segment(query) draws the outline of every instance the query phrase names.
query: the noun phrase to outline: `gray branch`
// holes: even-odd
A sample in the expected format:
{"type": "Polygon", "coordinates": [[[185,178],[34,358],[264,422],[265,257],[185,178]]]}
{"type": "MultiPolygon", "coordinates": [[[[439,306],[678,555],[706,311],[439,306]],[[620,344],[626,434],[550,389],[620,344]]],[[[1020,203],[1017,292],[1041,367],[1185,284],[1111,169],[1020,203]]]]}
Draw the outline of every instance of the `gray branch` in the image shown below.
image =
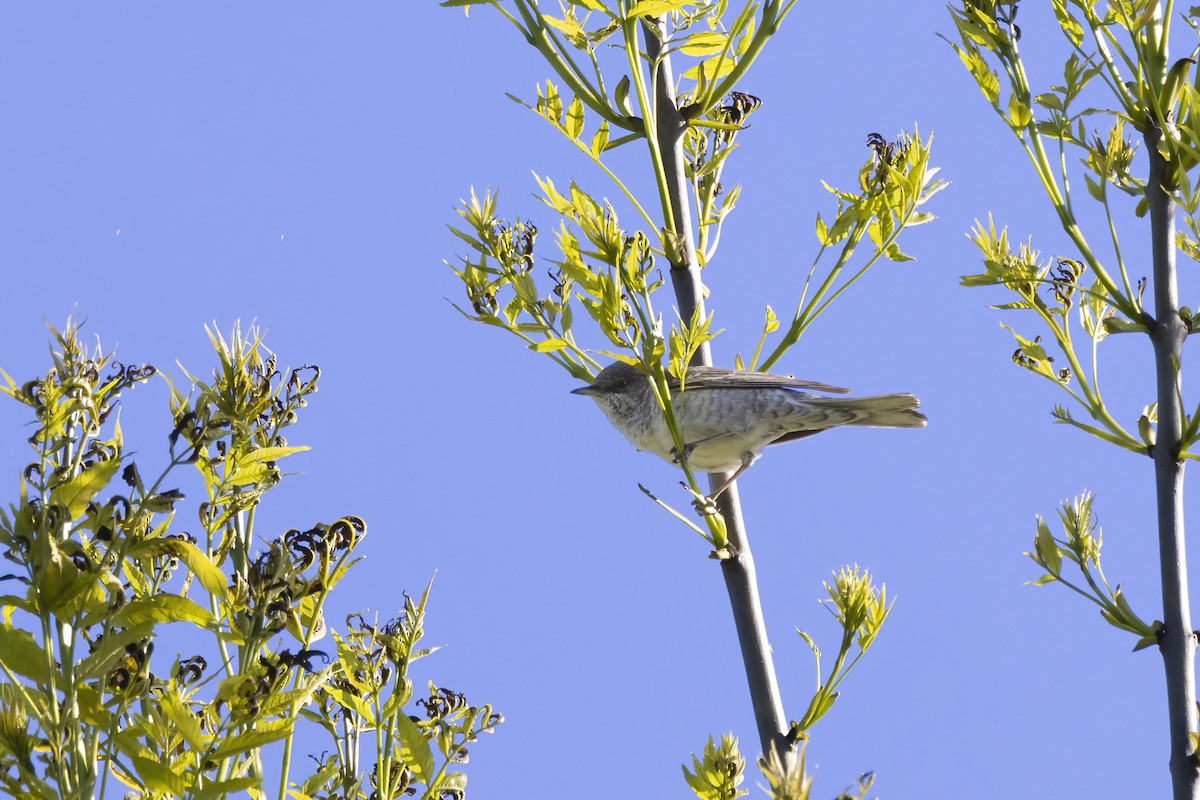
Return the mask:
{"type": "MultiPolygon", "coordinates": [[[[730,599],[763,754],[768,754],[774,747],[785,761],[795,748],[787,740],[788,724],[781,699],[761,606],[753,558],[735,483],[718,499],[718,507],[726,522],[731,556],[721,561],[722,571],[730,599]]],[[[703,289],[694,244],[695,234],[689,199],[690,193],[684,167],[683,139],[687,124],[679,112],[673,92],[675,84],[669,56],[662,51],[661,41],[648,24],[645,30],[646,52],[652,63],[657,62],[655,105],[658,142],[663,158],[671,213],[682,250],[682,263],[671,263],[670,273],[681,320],[691,320],[697,308],[704,317],[703,289]]],[[[712,365],[711,351],[706,343],[696,354],[693,364],[712,365]]],[[[713,491],[724,482],[727,475],[716,473],[708,477],[713,491]]]]}
{"type": "Polygon", "coordinates": [[[1200,795],[1200,764],[1196,761],[1190,734],[1197,729],[1196,697],[1194,668],[1197,641],[1191,625],[1187,583],[1183,509],[1182,421],[1180,369],[1182,347],[1188,329],[1179,312],[1175,256],[1175,207],[1167,164],[1156,147],[1163,131],[1155,126],[1145,134],[1150,165],[1147,189],[1152,237],[1155,319],[1150,331],[1155,355],[1158,413],[1157,437],[1152,452],[1155,468],[1164,623],[1160,643],[1166,674],[1170,737],[1170,766],[1175,800],[1196,800],[1200,795]]]}

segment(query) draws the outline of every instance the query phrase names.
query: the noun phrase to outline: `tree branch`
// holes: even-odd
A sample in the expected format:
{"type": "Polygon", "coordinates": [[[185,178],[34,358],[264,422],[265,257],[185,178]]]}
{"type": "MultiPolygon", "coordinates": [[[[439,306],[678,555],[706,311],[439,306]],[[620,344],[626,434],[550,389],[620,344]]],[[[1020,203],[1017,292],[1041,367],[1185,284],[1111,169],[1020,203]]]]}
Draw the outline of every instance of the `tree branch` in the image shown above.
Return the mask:
{"type": "MultiPolygon", "coordinates": [[[[795,750],[787,740],[788,725],[781,700],[756,581],[756,572],[735,482],[716,501],[728,528],[730,556],[721,560],[722,570],[730,600],[744,663],[763,754],[768,756],[773,748],[786,760],[795,750]]],[[[674,95],[675,82],[668,53],[664,52],[661,39],[648,23],[644,30],[647,55],[657,66],[655,97],[657,142],[663,161],[671,212],[666,234],[674,238],[678,248],[679,263],[672,262],[670,272],[681,320],[705,318],[703,289],[695,249],[694,230],[683,157],[683,138],[686,132],[686,122],[679,112],[674,95]]],[[[712,365],[710,346],[705,343],[693,359],[694,364],[712,365]]],[[[708,477],[713,491],[725,481],[726,474],[716,473],[708,477]]]]}
{"type": "Polygon", "coordinates": [[[1194,800],[1200,796],[1200,764],[1196,761],[1191,736],[1197,728],[1196,698],[1194,668],[1197,641],[1190,622],[1182,500],[1184,462],[1181,456],[1182,418],[1179,371],[1182,346],[1188,330],[1179,313],[1175,253],[1175,208],[1167,164],[1157,149],[1163,131],[1156,123],[1145,134],[1150,167],[1147,189],[1152,238],[1155,317],[1151,335],[1155,356],[1158,410],[1157,438],[1152,451],[1155,468],[1164,623],[1160,643],[1166,674],[1170,737],[1170,766],[1175,800],[1194,800]]]}

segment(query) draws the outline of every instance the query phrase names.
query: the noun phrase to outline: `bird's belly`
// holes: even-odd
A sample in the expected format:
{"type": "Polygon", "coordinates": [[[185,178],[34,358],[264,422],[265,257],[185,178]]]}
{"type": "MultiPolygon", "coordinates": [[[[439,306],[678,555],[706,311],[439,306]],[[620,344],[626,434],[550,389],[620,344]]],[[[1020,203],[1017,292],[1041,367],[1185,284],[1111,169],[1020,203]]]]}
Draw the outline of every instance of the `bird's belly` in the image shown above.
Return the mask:
{"type": "MultiPolygon", "coordinates": [[[[688,453],[688,464],[696,472],[724,472],[734,470],[741,466],[746,447],[731,437],[724,437],[700,443],[688,439],[685,433],[685,440],[690,445],[694,445],[688,453]]],[[[641,436],[629,437],[638,450],[653,453],[669,463],[678,464],[678,459],[672,442],[669,435],[665,435],[665,425],[663,435],[655,435],[650,432],[641,436]]]]}
{"type": "Polygon", "coordinates": [[[751,458],[756,457],[757,453],[752,451],[748,451],[743,442],[737,441],[735,437],[722,437],[722,438],[696,445],[690,452],[688,460],[690,466],[695,470],[706,472],[725,472],[735,470],[741,466],[745,453],[751,452],[751,458]]]}
{"type": "Polygon", "coordinates": [[[654,426],[640,433],[631,434],[627,437],[639,451],[652,453],[669,462],[675,462],[675,457],[673,443],[665,424],[660,426],[654,426]]]}

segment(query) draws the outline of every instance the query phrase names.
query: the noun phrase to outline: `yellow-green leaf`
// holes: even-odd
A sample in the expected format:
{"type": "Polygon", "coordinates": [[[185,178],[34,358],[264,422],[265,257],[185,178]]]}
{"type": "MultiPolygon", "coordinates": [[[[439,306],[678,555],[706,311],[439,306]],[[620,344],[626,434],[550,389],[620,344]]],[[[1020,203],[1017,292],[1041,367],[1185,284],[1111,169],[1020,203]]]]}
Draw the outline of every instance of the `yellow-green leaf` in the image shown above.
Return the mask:
{"type": "Polygon", "coordinates": [[[367,724],[373,726],[375,722],[373,710],[370,705],[360,694],[342,689],[334,684],[330,684],[323,689],[339,705],[354,712],[367,724]]]}
{"type": "Polygon", "coordinates": [[[452,792],[462,796],[467,784],[467,774],[456,771],[452,771],[444,774],[442,778],[438,783],[438,789],[442,792],[452,792]]]}
{"type": "Polygon", "coordinates": [[[1010,98],[1008,106],[1008,119],[1011,125],[1015,128],[1023,128],[1031,122],[1033,118],[1032,111],[1013,94],[1010,98]]]}
{"type": "Polygon", "coordinates": [[[115,616],[115,621],[122,626],[132,626],[147,622],[154,623],[187,622],[203,627],[215,627],[216,621],[211,613],[191,600],[178,595],[168,594],[160,594],[148,599],[133,600],[121,609],[115,616]]]}
{"type": "Polygon", "coordinates": [[[208,737],[203,733],[199,720],[191,711],[173,688],[166,688],[158,693],[158,699],[164,715],[170,720],[176,730],[193,751],[199,753],[204,751],[208,742],[208,737]]]}
{"type": "Polygon", "coordinates": [[[405,713],[400,713],[395,718],[399,731],[404,762],[412,771],[418,780],[425,782],[429,781],[434,773],[434,761],[430,744],[417,725],[405,713]]]}
{"type": "Polygon", "coordinates": [[[171,537],[156,537],[146,539],[130,547],[128,553],[131,558],[140,559],[168,557],[175,558],[183,562],[210,594],[222,597],[227,585],[227,579],[223,572],[213,564],[199,548],[187,541],[171,537]]]}
{"type": "Polygon", "coordinates": [[[570,38],[575,38],[584,36],[584,32],[578,21],[573,16],[569,16],[564,19],[560,19],[548,16],[543,16],[543,20],[552,27],[560,31],[570,38]]]}
{"type": "Polygon", "coordinates": [[[69,518],[75,518],[81,515],[98,493],[108,485],[120,464],[119,459],[114,458],[103,461],[99,461],[53,489],[52,502],[67,507],[69,518]]]}
{"type": "Polygon", "coordinates": [[[723,51],[727,45],[728,36],[717,32],[710,31],[696,33],[687,37],[683,42],[680,48],[684,54],[692,56],[708,56],[715,55],[723,51]]]}
{"type": "Polygon", "coordinates": [[[47,685],[49,676],[47,669],[48,658],[45,652],[36,642],[30,633],[6,625],[0,627],[0,661],[6,669],[31,680],[40,685],[47,685]]]}
{"type": "Polygon", "coordinates": [[[530,345],[530,349],[540,353],[554,352],[569,346],[567,342],[560,338],[551,338],[530,345]]]}
{"type": "Polygon", "coordinates": [[[1061,552],[1057,545],[1049,528],[1040,516],[1037,519],[1037,531],[1035,537],[1035,552],[1052,577],[1061,573],[1061,552]]]}
{"type": "Polygon", "coordinates": [[[1083,40],[1083,29],[1080,23],[1067,11],[1065,0],[1051,0],[1055,15],[1064,33],[1073,46],[1079,47],[1083,40]]]}
{"type": "Polygon", "coordinates": [[[271,447],[259,448],[252,451],[243,457],[242,461],[256,462],[273,461],[298,452],[310,450],[309,446],[291,446],[289,447],[271,447]]]}
{"type": "Polygon", "coordinates": [[[986,62],[979,53],[956,48],[961,60],[971,73],[986,98],[994,105],[998,104],[999,96],[999,77],[988,67],[986,62]]]}
{"type": "Polygon", "coordinates": [[[176,555],[196,577],[206,591],[217,597],[224,597],[227,585],[227,580],[225,574],[209,560],[207,556],[197,547],[189,542],[182,540],[171,540],[178,543],[175,547],[177,548],[176,555]]]}
{"type": "Polygon", "coordinates": [[[629,97],[630,83],[630,79],[628,75],[623,75],[617,84],[614,90],[614,99],[617,107],[621,112],[627,116],[633,116],[633,111],[629,97]]]}
{"type": "MultiPolygon", "coordinates": [[[[192,796],[197,800],[225,800],[229,797],[236,796],[244,792],[248,793],[261,785],[261,778],[251,777],[244,777],[227,780],[208,780],[202,788],[193,790],[192,796]]],[[[301,800],[309,796],[296,793],[293,789],[288,792],[288,796],[301,800]]]]}
{"type": "Polygon", "coordinates": [[[608,144],[609,138],[609,126],[607,121],[603,121],[592,139],[590,147],[590,151],[593,157],[598,159],[608,144]]]}
{"type": "Polygon", "coordinates": [[[578,139],[583,130],[585,113],[583,104],[578,97],[574,97],[568,107],[564,128],[572,140],[578,139]]]}
{"type": "Polygon", "coordinates": [[[187,794],[191,784],[184,777],[176,774],[157,760],[146,758],[138,755],[134,755],[129,758],[135,770],[142,780],[146,788],[154,792],[162,792],[169,796],[182,797],[187,794]]]}
{"type": "Polygon", "coordinates": [[[688,80],[699,80],[703,74],[704,81],[713,81],[732,72],[737,63],[735,59],[728,56],[724,57],[718,55],[694,66],[685,72],[684,78],[688,80]]]}
{"type": "Polygon", "coordinates": [[[77,664],[75,673],[78,679],[88,679],[106,675],[111,669],[117,659],[124,656],[126,646],[153,635],[153,624],[146,623],[121,630],[108,633],[95,643],[95,650],[77,664]]]}
{"type": "Polygon", "coordinates": [[[268,463],[256,462],[238,468],[228,480],[230,486],[241,486],[261,483],[269,480],[277,473],[268,463]]]}
{"type": "Polygon", "coordinates": [[[644,16],[657,16],[674,11],[681,10],[684,3],[679,0],[640,0],[633,7],[628,14],[628,18],[632,18],[644,16]]]}
{"type": "Polygon", "coordinates": [[[210,758],[215,761],[249,752],[285,738],[291,733],[294,724],[295,718],[259,722],[254,729],[228,738],[212,754],[210,758]]]}

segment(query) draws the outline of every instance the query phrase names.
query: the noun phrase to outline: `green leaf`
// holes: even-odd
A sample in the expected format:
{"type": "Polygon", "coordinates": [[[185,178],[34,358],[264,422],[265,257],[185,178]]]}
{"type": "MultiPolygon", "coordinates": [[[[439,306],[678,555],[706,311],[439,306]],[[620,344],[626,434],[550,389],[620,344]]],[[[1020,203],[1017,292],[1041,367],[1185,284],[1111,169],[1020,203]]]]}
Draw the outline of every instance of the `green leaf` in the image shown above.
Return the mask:
{"type": "Polygon", "coordinates": [[[1163,85],[1160,100],[1161,107],[1168,111],[1172,111],[1185,87],[1187,74],[1191,66],[1196,62],[1190,58],[1183,58],[1178,60],[1173,64],[1163,85]]]}
{"type": "Polygon", "coordinates": [[[242,486],[265,483],[270,484],[277,475],[277,471],[269,463],[255,462],[238,468],[229,478],[227,482],[229,486],[242,486]]]}
{"type": "Polygon", "coordinates": [[[819,243],[823,246],[829,246],[832,242],[830,238],[828,226],[826,224],[818,213],[816,220],[816,233],[819,243]]]}
{"type": "Polygon", "coordinates": [[[1121,318],[1113,317],[1106,317],[1103,322],[1104,329],[1111,334],[1138,332],[1144,333],[1148,331],[1145,325],[1121,318]]]}
{"type": "Polygon", "coordinates": [[[309,699],[327,677],[329,671],[307,674],[302,679],[305,685],[298,689],[272,694],[260,708],[265,715],[272,716],[286,716],[296,709],[308,703],[309,699]]]}
{"type": "Polygon", "coordinates": [[[960,276],[960,285],[964,287],[975,287],[996,285],[1002,282],[1000,279],[990,274],[979,274],[975,275],[968,275],[960,276]]]}
{"type": "Polygon", "coordinates": [[[630,101],[630,79],[628,75],[623,75],[618,82],[614,90],[614,100],[617,108],[623,114],[628,117],[633,116],[633,110],[630,101]]]}
{"type": "Polygon", "coordinates": [[[227,587],[227,579],[224,573],[196,546],[184,540],[174,540],[179,542],[177,546],[177,556],[196,577],[203,587],[214,597],[223,598],[227,587]]]}
{"type": "Polygon", "coordinates": [[[146,623],[156,624],[178,622],[185,622],[207,628],[215,628],[217,622],[211,613],[188,598],[172,594],[161,594],[148,599],[139,599],[131,601],[114,616],[114,621],[123,626],[131,626],[146,623]]]}
{"type": "Polygon", "coordinates": [[[553,183],[549,178],[543,179],[534,172],[534,176],[543,194],[542,198],[545,203],[560,214],[569,215],[571,208],[571,203],[566,197],[556,190],[553,183]]]}
{"type": "Polygon", "coordinates": [[[980,89],[991,104],[997,106],[999,99],[999,78],[988,66],[981,54],[975,50],[966,50],[959,47],[955,47],[961,60],[971,73],[980,89]]]}
{"type": "Polygon", "coordinates": [[[430,744],[416,723],[401,711],[395,718],[402,744],[402,756],[405,763],[413,772],[417,779],[423,782],[428,782],[435,773],[434,759],[430,744]]]}
{"type": "Polygon", "coordinates": [[[682,10],[684,3],[680,0],[639,0],[628,13],[627,18],[634,18],[644,16],[652,16],[656,17],[669,12],[682,10]]]}
{"type": "Polygon", "coordinates": [[[148,623],[116,631],[111,631],[95,642],[93,651],[76,666],[75,674],[77,678],[85,680],[107,675],[116,660],[124,655],[126,646],[153,635],[153,625],[148,623]]]}
{"type": "MultiPolygon", "coordinates": [[[[260,786],[262,782],[261,778],[249,777],[243,777],[220,781],[207,781],[202,789],[193,790],[191,796],[197,800],[225,800],[229,797],[238,796],[260,786]]],[[[289,789],[289,796],[294,796],[293,791],[289,789]]]]}
{"type": "Polygon", "coordinates": [[[114,458],[103,461],[99,461],[52,490],[52,501],[67,508],[69,517],[73,519],[82,515],[95,496],[108,485],[120,464],[119,459],[114,458]]]}
{"type": "Polygon", "coordinates": [[[9,670],[29,679],[38,685],[49,685],[49,673],[47,669],[47,655],[28,632],[6,626],[0,626],[0,662],[9,670]]]}
{"type": "Polygon", "coordinates": [[[583,104],[578,97],[574,97],[568,107],[564,127],[567,134],[573,140],[578,139],[582,132],[584,126],[585,116],[585,112],[583,104]]]}
{"type": "Polygon", "coordinates": [[[1071,141],[1069,133],[1060,124],[1053,122],[1038,122],[1033,125],[1036,132],[1044,136],[1055,138],[1064,138],[1068,141],[1071,141]]]}
{"type": "Polygon", "coordinates": [[[894,262],[899,262],[914,261],[915,258],[901,251],[897,243],[893,242],[884,249],[884,254],[887,259],[894,262]]]}
{"type": "Polygon", "coordinates": [[[1008,106],[1008,122],[1015,128],[1023,129],[1034,119],[1031,110],[1013,94],[1010,98],[1008,106]]]}
{"type": "Polygon", "coordinates": [[[147,789],[152,791],[165,793],[170,796],[182,797],[188,794],[190,783],[182,776],[176,774],[157,760],[147,758],[134,754],[130,759],[131,764],[147,789]]]}
{"type": "Polygon", "coordinates": [[[1034,97],[1034,102],[1045,108],[1061,112],[1064,110],[1060,96],[1053,93],[1043,93],[1034,97]]]}
{"type": "Polygon", "coordinates": [[[208,737],[203,733],[199,720],[186,705],[178,693],[177,689],[172,685],[159,691],[157,695],[162,711],[193,752],[200,753],[204,751],[208,743],[208,737]]]}
{"type": "Polygon", "coordinates": [[[224,597],[227,585],[227,579],[224,573],[209,560],[207,556],[194,545],[184,540],[169,537],[147,539],[129,548],[129,555],[137,559],[169,556],[181,560],[197,578],[205,590],[216,597],[224,597]]]}
{"type": "Polygon", "coordinates": [[[1159,623],[1152,632],[1141,637],[1134,646],[1132,652],[1137,652],[1158,644],[1158,638],[1161,628],[1159,623]]]}
{"type": "Polygon", "coordinates": [[[608,145],[610,131],[608,121],[604,120],[601,124],[592,139],[589,149],[591,154],[594,158],[598,159],[608,145]]]}
{"type": "Polygon", "coordinates": [[[1147,415],[1143,414],[1138,420],[1137,424],[1139,436],[1144,444],[1148,447],[1153,447],[1155,440],[1155,432],[1147,415]]]}
{"type": "Polygon", "coordinates": [[[242,457],[243,461],[259,462],[264,461],[274,461],[284,457],[295,453],[310,450],[309,446],[291,446],[287,447],[268,447],[255,449],[242,457]]]}
{"type": "Polygon", "coordinates": [[[1146,626],[1133,610],[1125,596],[1119,584],[1113,593],[1113,599],[1124,621],[1132,627],[1142,628],[1144,631],[1152,626],[1146,626]]]}
{"type": "Polygon", "coordinates": [[[1052,0],[1053,9],[1060,26],[1073,47],[1079,47],[1083,41],[1083,29],[1079,22],[1066,10],[1066,0],[1052,0]]]}
{"type": "Polygon", "coordinates": [[[728,36],[717,32],[709,31],[691,34],[685,39],[680,47],[681,51],[686,55],[699,57],[715,55],[721,52],[726,48],[728,41],[728,36]]]}
{"type": "Polygon", "coordinates": [[[560,338],[550,338],[530,345],[528,349],[541,353],[546,353],[558,351],[569,346],[568,342],[560,338]]]}
{"type": "Polygon", "coordinates": [[[448,772],[437,783],[437,791],[443,791],[456,792],[460,793],[464,792],[467,784],[467,777],[465,773],[459,772],[448,772]]]}
{"type": "MultiPolygon", "coordinates": [[[[712,82],[731,73],[737,65],[737,59],[719,54],[699,63],[686,71],[683,76],[685,80],[705,81],[712,82]]],[[[728,127],[718,123],[706,123],[705,127],[720,129],[740,130],[741,126],[728,127]]]]}
{"type": "Polygon", "coordinates": [[[1158,643],[1158,632],[1154,633],[1147,633],[1146,636],[1140,638],[1137,643],[1133,645],[1133,651],[1136,652],[1150,648],[1158,643]]]}
{"type": "Polygon", "coordinates": [[[548,24],[561,32],[570,39],[580,40],[585,36],[585,31],[571,13],[564,19],[559,19],[549,16],[543,15],[542,19],[548,24]]]}
{"type": "Polygon", "coordinates": [[[254,729],[236,735],[226,739],[209,757],[213,760],[220,760],[253,751],[272,743],[286,738],[292,733],[295,718],[259,722],[254,729]]]}
{"type": "Polygon", "coordinates": [[[1035,550],[1042,564],[1051,576],[1056,576],[1060,574],[1062,557],[1061,552],[1048,526],[1040,516],[1037,519],[1037,531],[1035,537],[1035,550]]]}
{"type": "Polygon", "coordinates": [[[374,727],[376,723],[373,710],[367,700],[358,693],[351,691],[347,691],[333,684],[329,684],[322,689],[338,704],[356,714],[370,726],[374,727]]]}

